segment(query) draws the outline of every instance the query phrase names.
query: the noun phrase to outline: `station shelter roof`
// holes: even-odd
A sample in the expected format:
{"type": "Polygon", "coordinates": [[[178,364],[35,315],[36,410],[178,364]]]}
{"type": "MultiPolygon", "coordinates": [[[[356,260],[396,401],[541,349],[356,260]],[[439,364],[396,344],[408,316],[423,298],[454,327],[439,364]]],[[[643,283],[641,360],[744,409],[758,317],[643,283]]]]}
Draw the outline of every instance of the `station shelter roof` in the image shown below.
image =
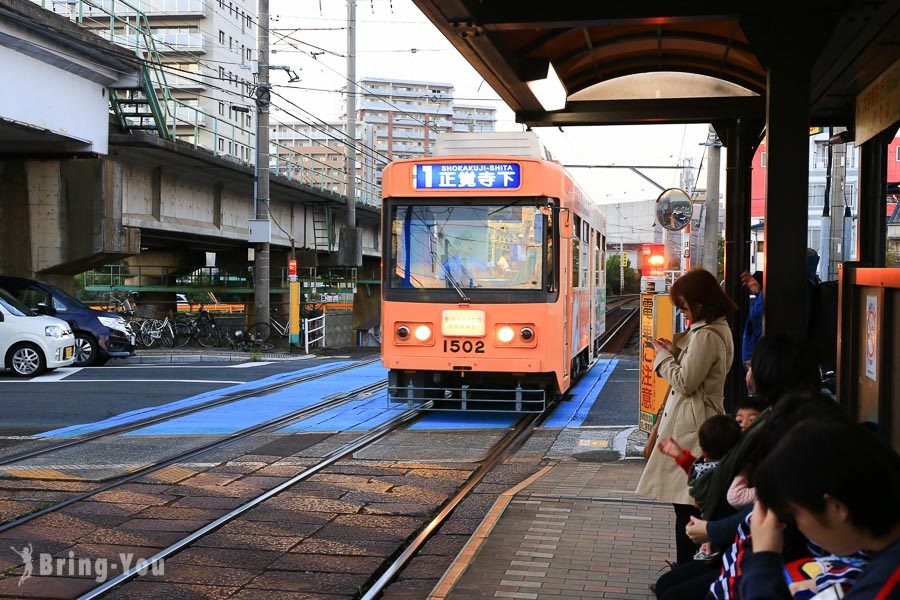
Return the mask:
{"type": "Polygon", "coordinates": [[[776,28],[792,27],[805,36],[813,59],[810,105],[813,124],[852,125],[856,95],[896,60],[900,33],[900,0],[788,0],[711,0],[600,2],[573,0],[413,0],[422,11],[515,112],[518,121],[532,125],[699,122],[742,116],[764,117],[768,62],[779,49],[776,28]],[[565,108],[547,111],[527,83],[545,77],[551,64],[564,88],[567,99],[565,108]]]}

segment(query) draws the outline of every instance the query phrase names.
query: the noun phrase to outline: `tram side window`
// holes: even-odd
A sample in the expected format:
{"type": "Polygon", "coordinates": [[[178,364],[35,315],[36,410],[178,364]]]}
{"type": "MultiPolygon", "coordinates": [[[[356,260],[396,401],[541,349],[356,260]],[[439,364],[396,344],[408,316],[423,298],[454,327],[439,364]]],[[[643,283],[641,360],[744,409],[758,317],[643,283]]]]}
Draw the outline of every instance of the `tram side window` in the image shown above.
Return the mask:
{"type": "Polygon", "coordinates": [[[581,218],[575,214],[573,221],[572,252],[572,261],[571,265],[572,273],[572,287],[577,288],[581,287],[581,242],[579,238],[581,227],[581,218]]]}
{"type": "Polygon", "coordinates": [[[603,255],[602,251],[603,245],[603,235],[599,232],[595,232],[595,262],[594,281],[595,285],[598,289],[602,286],[601,275],[605,269],[605,261],[603,261],[603,255]]]}
{"type": "Polygon", "coordinates": [[[581,250],[582,254],[581,259],[581,266],[582,272],[580,278],[581,285],[588,288],[590,279],[589,275],[590,245],[590,224],[585,221],[582,222],[581,241],[581,250]]]}

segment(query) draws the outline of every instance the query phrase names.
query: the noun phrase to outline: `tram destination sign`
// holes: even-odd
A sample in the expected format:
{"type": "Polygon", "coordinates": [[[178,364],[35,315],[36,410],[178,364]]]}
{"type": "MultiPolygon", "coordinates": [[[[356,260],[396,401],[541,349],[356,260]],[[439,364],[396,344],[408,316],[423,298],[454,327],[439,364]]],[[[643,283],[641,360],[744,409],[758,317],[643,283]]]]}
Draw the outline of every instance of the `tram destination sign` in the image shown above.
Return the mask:
{"type": "Polygon", "coordinates": [[[467,189],[478,190],[490,189],[495,190],[507,190],[517,189],[521,184],[521,165],[517,163],[495,162],[488,163],[439,163],[415,164],[413,171],[413,189],[444,189],[463,190],[467,189]]]}

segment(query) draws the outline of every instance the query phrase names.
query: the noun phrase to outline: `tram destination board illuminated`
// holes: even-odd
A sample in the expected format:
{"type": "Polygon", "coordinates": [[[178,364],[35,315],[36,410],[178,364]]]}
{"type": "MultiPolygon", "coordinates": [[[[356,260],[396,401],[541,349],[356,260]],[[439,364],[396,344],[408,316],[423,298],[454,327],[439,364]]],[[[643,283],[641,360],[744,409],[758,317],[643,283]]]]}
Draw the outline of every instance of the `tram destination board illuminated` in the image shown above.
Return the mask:
{"type": "Polygon", "coordinates": [[[425,189],[482,190],[486,189],[497,190],[513,190],[521,186],[521,165],[517,163],[495,163],[441,163],[415,164],[413,171],[413,189],[425,189]]]}

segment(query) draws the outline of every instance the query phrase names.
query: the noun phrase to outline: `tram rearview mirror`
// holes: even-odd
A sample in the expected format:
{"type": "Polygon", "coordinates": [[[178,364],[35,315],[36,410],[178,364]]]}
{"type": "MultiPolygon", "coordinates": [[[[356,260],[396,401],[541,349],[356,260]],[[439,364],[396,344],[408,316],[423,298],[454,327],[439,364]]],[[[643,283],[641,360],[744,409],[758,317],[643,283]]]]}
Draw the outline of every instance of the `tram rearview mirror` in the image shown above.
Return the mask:
{"type": "Polygon", "coordinates": [[[691,200],[689,196],[684,190],[677,188],[670,188],[663,191],[658,198],[656,202],[656,220],[659,225],[668,230],[673,231],[678,231],[684,228],[690,223],[693,208],[691,200]]]}

